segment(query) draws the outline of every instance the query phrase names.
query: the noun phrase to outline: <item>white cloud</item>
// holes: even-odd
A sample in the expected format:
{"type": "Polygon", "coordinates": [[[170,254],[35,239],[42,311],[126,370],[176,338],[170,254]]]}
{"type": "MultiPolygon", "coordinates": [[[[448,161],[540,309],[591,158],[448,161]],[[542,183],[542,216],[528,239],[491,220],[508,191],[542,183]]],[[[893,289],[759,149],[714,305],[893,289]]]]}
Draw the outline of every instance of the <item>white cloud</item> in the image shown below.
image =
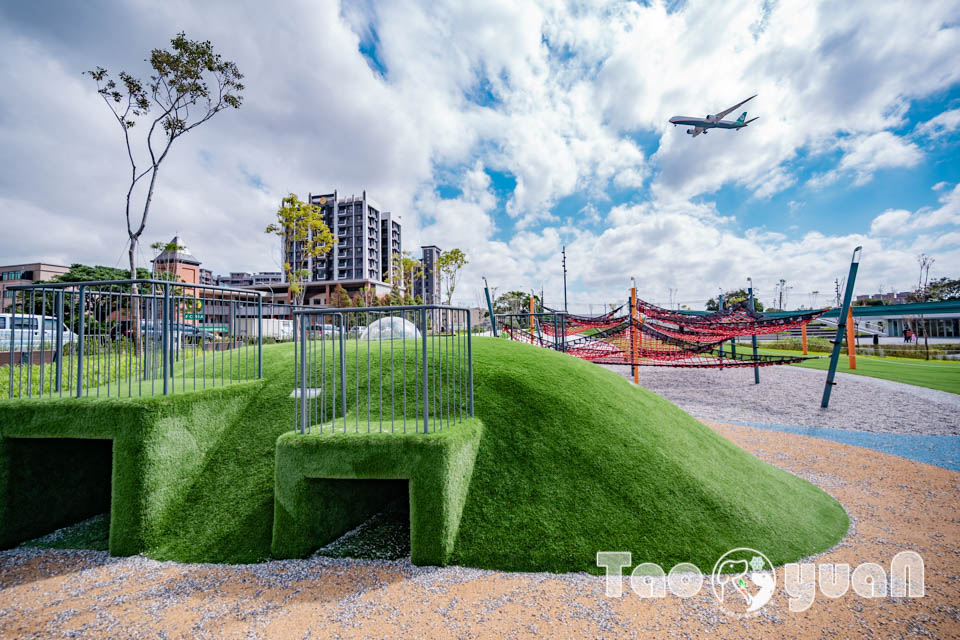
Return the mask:
{"type": "MultiPolygon", "coordinates": [[[[559,250],[566,242],[572,287],[601,298],[623,290],[625,273],[635,273],[656,296],[673,287],[699,297],[739,274],[775,280],[789,275],[801,287],[825,289],[843,271],[852,244],[866,242],[871,267],[895,283],[897,260],[912,260],[897,238],[877,239],[898,228],[880,214],[869,237],[742,231],[730,213],[703,198],[726,185],[738,184],[759,201],[773,197],[798,181],[790,163],[800,155],[840,149],[844,154],[827,179],[845,176],[862,184],[880,169],[915,166],[922,154],[917,139],[953,127],[948,111],[918,128],[912,141],[888,132],[902,124],[910,102],[960,82],[958,11],[956,2],[932,2],[907,13],[897,4],[728,2],[694,0],[676,8],[616,0],[579,4],[503,0],[316,3],[292,0],[277,7],[249,0],[228,5],[172,0],[162,5],[140,2],[85,8],[65,1],[55,12],[31,2],[0,8],[0,145],[7,152],[0,178],[0,205],[6,223],[0,253],[9,262],[40,258],[113,264],[123,253],[125,235],[120,224],[126,167],[119,130],[81,72],[97,64],[146,74],[137,61],[182,28],[191,37],[208,38],[247,75],[244,107],[219,116],[180,141],[164,166],[145,242],[181,233],[197,255],[214,271],[274,268],[274,243],[261,231],[284,193],[329,190],[368,194],[403,219],[406,249],[425,243],[463,247],[471,257],[464,283],[486,275],[514,288],[560,289],[559,250]],[[693,139],[666,124],[670,115],[711,113],[753,93],[761,94],[746,108],[761,119],[742,132],[719,131],[693,139]],[[608,226],[597,233],[584,231],[577,216],[562,217],[553,206],[570,195],[588,200],[580,215],[608,226]],[[501,195],[485,171],[512,173],[517,188],[501,195]],[[363,58],[359,45],[375,41],[383,74],[363,58]],[[612,194],[625,191],[631,201],[601,216],[612,194]],[[436,186],[450,183],[462,191],[456,198],[439,198],[436,186]]],[[[910,213],[905,223],[913,230],[956,223],[956,188],[936,208],[910,213]]],[[[786,206],[797,219],[812,209],[795,200],[786,206]]]]}
{"type": "MultiPolygon", "coordinates": [[[[954,189],[941,195],[939,199],[940,206],[935,208],[924,208],[912,213],[903,209],[885,211],[874,219],[871,225],[871,235],[881,236],[892,235],[905,235],[928,229],[946,226],[955,226],[960,225],[960,183],[954,189]]],[[[945,245],[940,243],[930,249],[945,245]]]]}
{"type": "Polygon", "coordinates": [[[880,236],[885,236],[901,234],[907,231],[906,225],[912,215],[910,211],[899,209],[891,209],[885,211],[879,215],[872,221],[870,231],[871,235],[880,236]]]}
{"type": "Polygon", "coordinates": [[[948,134],[960,128],[960,109],[953,109],[939,114],[930,120],[917,125],[915,131],[915,135],[933,138],[938,138],[948,134]]]}
{"type": "Polygon", "coordinates": [[[811,179],[808,183],[814,187],[821,187],[834,182],[844,175],[852,175],[854,186],[861,186],[871,181],[875,172],[882,169],[915,167],[922,159],[922,152],[915,143],[886,131],[882,131],[873,134],[840,140],[836,146],[844,152],[840,162],[836,168],[811,179]]]}

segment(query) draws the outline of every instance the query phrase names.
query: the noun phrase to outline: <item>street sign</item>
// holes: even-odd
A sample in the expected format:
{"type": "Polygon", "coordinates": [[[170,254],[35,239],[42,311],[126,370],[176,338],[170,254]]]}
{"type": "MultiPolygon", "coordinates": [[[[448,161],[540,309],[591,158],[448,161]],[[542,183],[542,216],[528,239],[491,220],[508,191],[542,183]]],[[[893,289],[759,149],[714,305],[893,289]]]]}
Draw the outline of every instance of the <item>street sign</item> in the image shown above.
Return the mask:
{"type": "Polygon", "coordinates": [[[228,331],[228,326],[224,325],[202,325],[197,327],[198,331],[211,332],[224,332],[228,331]]]}
{"type": "Polygon", "coordinates": [[[205,314],[201,313],[187,313],[184,317],[188,320],[202,320],[205,318],[205,314]]]}

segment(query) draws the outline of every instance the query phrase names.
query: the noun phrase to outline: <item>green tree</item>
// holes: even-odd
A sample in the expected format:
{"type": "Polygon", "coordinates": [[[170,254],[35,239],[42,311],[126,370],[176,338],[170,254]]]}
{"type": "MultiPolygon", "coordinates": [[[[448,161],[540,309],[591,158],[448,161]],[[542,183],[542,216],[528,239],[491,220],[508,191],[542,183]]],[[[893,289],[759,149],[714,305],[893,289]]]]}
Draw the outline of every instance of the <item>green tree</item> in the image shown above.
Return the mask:
{"type": "MultiPolygon", "coordinates": [[[[742,303],[746,306],[749,299],[749,292],[745,289],[741,288],[724,292],[723,296],[724,306],[726,308],[738,303],[742,303]]],[[[705,309],[709,311],[719,311],[718,300],[714,298],[707,301],[705,309]]],[[[764,307],[757,298],[754,298],[754,308],[756,312],[764,312],[764,307]]]]}
{"type": "Polygon", "coordinates": [[[276,211],[277,221],[267,226],[265,233],[279,236],[284,244],[285,262],[283,266],[289,289],[292,304],[302,305],[305,294],[305,282],[310,278],[309,260],[325,256],[333,247],[336,240],[324,220],[322,207],[301,201],[296,194],[291,193],[282,200],[281,207],[276,211]]]}
{"type": "MultiPolygon", "coordinates": [[[[168,251],[174,253],[184,250],[186,247],[174,241],[166,242],[157,241],[151,244],[150,247],[154,252],[154,257],[152,270],[152,274],[155,279],[157,276],[157,260],[162,253],[168,251]]],[[[165,266],[169,268],[169,264],[165,266]]]]}
{"type": "Polygon", "coordinates": [[[408,252],[403,252],[403,254],[394,254],[394,259],[399,268],[400,278],[405,295],[413,296],[414,286],[415,281],[423,276],[423,266],[421,261],[413,257],[412,253],[408,252]]]}
{"type": "MultiPolygon", "coordinates": [[[[529,301],[531,294],[520,291],[510,291],[496,298],[494,302],[494,314],[521,313],[529,313],[529,301]]],[[[542,310],[542,303],[538,296],[534,295],[535,303],[535,310],[542,310]]]]}
{"type": "Polygon", "coordinates": [[[446,298],[446,304],[450,305],[452,301],[452,297],[457,284],[457,279],[461,270],[468,262],[466,254],[460,248],[455,248],[444,252],[440,255],[437,261],[436,267],[445,284],[446,298]]]}
{"type": "Polygon", "coordinates": [[[927,301],[939,301],[956,300],[960,299],[960,279],[953,279],[945,277],[940,278],[932,281],[927,285],[927,292],[926,297],[927,301]]]}
{"type": "Polygon", "coordinates": [[[175,140],[207,121],[226,108],[239,108],[242,101],[242,75],[234,62],[223,60],[209,41],[191,41],[181,32],[171,40],[172,50],[152,49],[149,60],[152,70],[149,82],[145,83],[125,71],[119,73],[117,82],[102,66],[86,73],[96,82],[98,92],[113,114],[123,133],[130,169],[125,211],[128,238],[129,278],[136,278],[135,256],[139,239],[145,228],[157,182],[159,169],[175,140]],[[138,166],[132,130],[140,119],[145,119],[148,126],[144,139],[148,160],[145,166],[138,166]],[[147,180],[145,192],[135,190],[141,180],[147,180]]]}
{"type": "Polygon", "coordinates": [[[353,306],[353,302],[343,287],[338,283],[331,295],[331,298],[328,305],[335,308],[345,308],[353,306]]]}
{"type": "MultiPolygon", "coordinates": [[[[99,265],[93,266],[74,263],[66,273],[56,276],[49,281],[66,283],[95,281],[122,280],[130,277],[130,272],[125,269],[116,268],[99,265]]],[[[149,279],[150,275],[149,271],[143,268],[138,268],[135,277],[139,279],[149,279]]]]}

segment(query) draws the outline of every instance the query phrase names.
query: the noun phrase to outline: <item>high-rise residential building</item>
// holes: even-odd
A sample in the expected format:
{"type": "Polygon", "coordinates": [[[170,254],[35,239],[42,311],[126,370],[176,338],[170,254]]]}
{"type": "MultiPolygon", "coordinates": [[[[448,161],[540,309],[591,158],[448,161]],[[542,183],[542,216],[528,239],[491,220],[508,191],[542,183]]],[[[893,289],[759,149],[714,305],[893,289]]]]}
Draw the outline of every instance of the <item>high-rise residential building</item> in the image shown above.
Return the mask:
{"type": "MultiPolygon", "coordinates": [[[[309,202],[322,208],[324,219],[337,241],[329,255],[316,259],[308,258],[308,269],[311,274],[311,281],[320,282],[382,283],[381,237],[382,215],[381,207],[368,198],[365,190],[361,196],[341,197],[336,190],[332,194],[310,195],[309,202]]],[[[287,257],[290,263],[296,263],[294,254],[287,257]]],[[[292,252],[296,251],[298,247],[293,247],[292,252]]]]}
{"type": "Polygon", "coordinates": [[[420,297],[424,304],[441,304],[440,275],[437,266],[441,253],[441,249],[434,245],[421,246],[422,251],[421,266],[421,277],[414,282],[414,295],[420,297]]]}
{"type": "MultiPolygon", "coordinates": [[[[343,197],[336,190],[331,193],[308,195],[308,202],[321,208],[325,222],[336,239],[335,245],[326,256],[306,259],[306,268],[310,275],[306,283],[304,300],[306,304],[325,305],[331,301],[334,289],[338,284],[352,296],[369,287],[379,296],[390,292],[389,279],[395,268],[393,254],[402,252],[401,225],[398,217],[386,212],[363,191],[360,196],[343,197]]],[[[298,242],[288,250],[285,260],[292,264],[301,264],[297,253],[303,246],[298,242]]]]}
{"type": "Polygon", "coordinates": [[[380,243],[381,277],[382,281],[393,284],[395,277],[400,277],[399,268],[399,261],[402,256],[401,222],[392,214],[386,211],[381,217],[380,243]]]}
{"type": "Polygon", "coordinates": [[[9,306],[15,292],[7,289],[9,286],[30,284],[36,282],[49,280],[56,276],[69,272],[69,267],[38,262],[0,266],[0,310],[6,310],[9,306]]]}

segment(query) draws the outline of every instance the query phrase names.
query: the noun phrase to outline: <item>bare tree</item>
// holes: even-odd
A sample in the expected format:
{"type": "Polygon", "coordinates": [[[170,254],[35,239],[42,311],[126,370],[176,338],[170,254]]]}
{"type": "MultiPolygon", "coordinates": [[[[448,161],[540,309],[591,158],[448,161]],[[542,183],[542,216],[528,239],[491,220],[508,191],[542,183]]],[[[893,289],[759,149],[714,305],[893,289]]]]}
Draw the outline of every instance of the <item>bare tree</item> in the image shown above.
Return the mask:
{"type": "Polygon", "coordinates": [[[135,258],[138,241],[145,228],[161,164],[165,160],[174,141],[228,107],[239,108],[241,104],[242,76],[234,62],[223,60],[209,41],[191,41],[181,32],[171,40],[172,50],[153,49],[149,59],[153,72],[147,84],[122,70],[119,74],[119,84],[110,78],[107,70],[98,66],[95,70],[86,72],[96,82],[99,93],[115,117],[123,132],[130,169],[130,181],[126,195],[125,217],[129,242],[128,253],[131,278],[136,278],[135,258]],[[154,106],[160,111],[149,123],[145,143],[149,161],[145,168],[138,168],[131,132],[140,117],[147,115],[154,106]],[[134,202],[134,190],[145,177],[149,181],[142,205],[134,202]]]}
{"type": "MultiPolygon", "coordinates": [[[[935,260],[923,253],[917,256],[917,260],[920,270],[917,290],[915,296],[916,300],[921,303],[926,302],[928,295],[929,270],[935,260]]],[[[919,321],[918,328],[922,330],[925,347],[925,359],[929,361],[929,351],[928,332],[922,312],[918,314],[919,321]]]]}

